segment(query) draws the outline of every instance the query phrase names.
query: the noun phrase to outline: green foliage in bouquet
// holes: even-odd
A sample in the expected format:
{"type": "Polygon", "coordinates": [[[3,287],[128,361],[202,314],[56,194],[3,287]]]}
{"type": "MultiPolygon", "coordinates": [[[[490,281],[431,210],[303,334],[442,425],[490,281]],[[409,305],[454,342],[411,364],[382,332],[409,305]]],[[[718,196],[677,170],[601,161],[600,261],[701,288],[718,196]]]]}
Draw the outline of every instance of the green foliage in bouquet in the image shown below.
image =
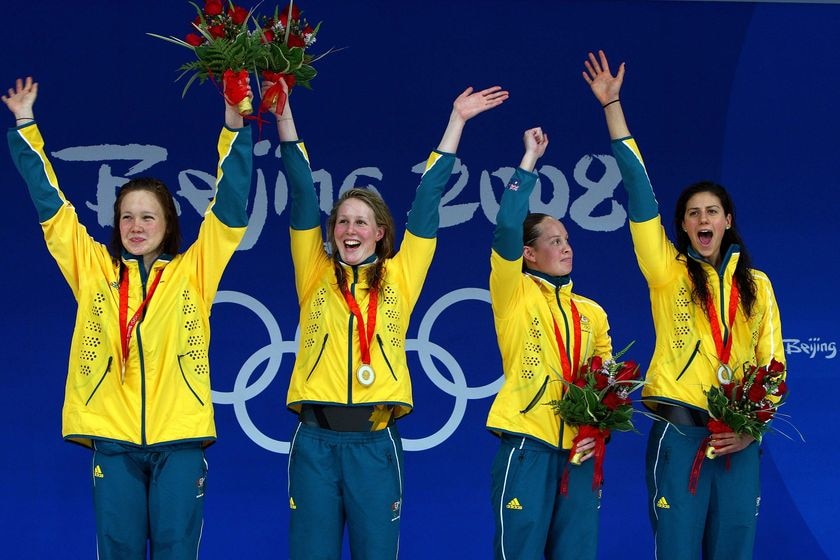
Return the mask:
{"type": "Polygon", "coordinates": [[[610,360],[604,360],[599,356],[594,356],[577,371],[571,381],[561,380],[566,387],[562,398],[547,403],[568,424],[574,426],[592,425],[600,430],[636,431],[632,421],[634,410],[629,394],[645,385],[644,381],[640,379],[639,368],[635,361],[616,361],[630,348],[630,344],[610,360]]]}
{"type": "Polygon", "coordinates": [[[301,12],[293,3],[281,11],[277,7],[272,18],[262,16],[257,31],[263,51],[262,55],[257,62],[257,70],[275,74],[284,74],[289,87],[299,85],[311,89],[310,81],[318,74],[312,64],[329,53],[325,53],[317,58],[308,53],[307,49],[316,42],[316,37],[321,25],[319,22],[314,28],[301,16],[301,12]]]}
{"type": "Polygon", "coordinates": [[[197,33],[190,33],[184,39],[150,33],[148,35],[192,50],[197,59],[186,63],[179,68],[181,72],[176,81],[189,76],[182,93],[183,96],[197,79],[201,84],[210,78],[220,80],[227,69],[235,71],[252,69],[266,64],[266,53],[257,35],[249,33],[246,23],[253,13],[228,1],[228,7],[226,11],[221,0],[206,0],[203,9],[193,2],[188,2],[197,10],[197,16],[192,23],[197,33]]]}

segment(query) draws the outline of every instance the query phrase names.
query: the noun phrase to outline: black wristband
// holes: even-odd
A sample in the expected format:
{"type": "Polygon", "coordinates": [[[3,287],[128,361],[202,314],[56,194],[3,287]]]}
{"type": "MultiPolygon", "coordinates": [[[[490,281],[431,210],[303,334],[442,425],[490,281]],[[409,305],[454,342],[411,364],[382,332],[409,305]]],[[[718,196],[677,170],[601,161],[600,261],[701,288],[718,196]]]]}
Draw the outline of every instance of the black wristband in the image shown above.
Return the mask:
{"type": "Polygon", "coordinates": [[[602,104],[602,108],[605,108],[610,105],[616,103],[620,101],[620,99],[615,99],[603,105],[602,104]]]}

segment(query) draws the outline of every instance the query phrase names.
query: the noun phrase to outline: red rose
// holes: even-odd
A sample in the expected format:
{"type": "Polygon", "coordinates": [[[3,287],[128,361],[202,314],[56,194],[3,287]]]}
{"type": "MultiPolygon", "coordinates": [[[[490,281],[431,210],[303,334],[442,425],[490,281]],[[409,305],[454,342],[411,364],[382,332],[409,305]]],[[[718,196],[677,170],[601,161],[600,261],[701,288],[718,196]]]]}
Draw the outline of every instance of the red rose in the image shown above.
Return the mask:
{"type": "Polygon", "coordinates": [[[237,25],[241,25],[247,20],[248,14],[248,10],[239,6],[235,6],[227,11],[230,17],[232,22],[237,25]]]}
{"type": "MultiPolygon", "coordinates": [[[[282,11],[279,16],[279,19],[284,28],[287,26],[289,11],[289,6],[287,5],[282,11]]],[[[300,17],[300,11],[296,4],[292,7],[292,11],[291,20],[298,20],[300,17]]]]}
{"type": "Polygon", "coordinates": [[[201,16],[196,16],[192,23],[197,26],[199,26],[201,23],[201,16]]]}
{"type": "Polygon", "coordinates": [[[305,47],[305,43],[304,39],[300,36],[295,34],[290,34],[288,38],[288,47],[305,47]]]}
{"type": "Polygon", "coordinates": [[[767,368],[768,371],[774,373],[781,373],[785,371],[785,365],[778,361],[773,358],[767,368]]]}
{"type": "Polygon", "coordinates": [[[609,382],[609,378],[605,375],[598,373],[594,373],[595,385],[596,390],[600,391],[608,386],[609,382]]]}
{"type": "Polygon", "coordinates": [[[204,39],[202,36],[193,33],[189,33],[185,38],[185,42],[189,44],[194,47],[200,46],[203,43],[204,39]]]}
{"type": "Polygon", "coordinates": [[[314,31],[313,30],[310,25],[306,25],[302,31],[302,33],[303,35],[310,34],[314,31]]]}
{"type": "Polygon", "coordinates": [[[627,381],[635,379],[639,377],[638,372],[638,366],[635,362],[631,361],[626,361],[622,366],[618,373],[616,375],[616,379],[620,381],[627,381]]]}
{"type": "Polygon", "coordinates": [[[602,358],[596,355],[591,358],[590,362],[590,366],[589,364],[590,371],[597,371],[601,369],[603,365],[602,358]]]}
{"type": "Polygon", "coordinates": [[[748,394],[748,399],[754,403],[759,403],[765,399],[767,393],[763,385],[759,383],[754,383],[750,388],[748,394]]]}
{"type": "Polygon", "coordinates": [[[223,6],[221,0],[206,0],[205,3],[204,10],[207,15],[212,16],[220,15],[223,11],[223,6]]]}
{"type": "Polygon", "coordinates": [[[732,402],[736,402],[740,400],[743,396],[743,385],[740,383],[728,383],[720,386],[729,401],[732,402]]]}
{"type": "Polygon", "coordinates": [[[574,385],[581,388],[585,387],[587,384],[586,379],[582,377],[578,377],[574,379],[573,384],[574,385]]]}
{"type": "Polygon", "coordinates": [[[225,30],[223,25],[216,25],[209,27],[208,31],[209,31],[210,35],[216,38],[225,38],[225,30]]]}
{"type": "Polygon", "coordinates": [[[787,389],[786,382],[783,380],[776,388],[773,392],[772,394],[775,396],[782,396],[786,394],[787,393],[787,389]]]}
{"type": "Polygon", "coordinates": [[[774,413],[774,409],[769,406],[764,406],[766,407],[760,409],[756,411],[756,417],[761,423],[766,423],[773,417],[774,413]]]}
{"type": "Polygon", "coordinates": [[[759,368],[755,373],[753,380],[753,384],[763,385],[765,378],[767,374],[767,370],[764,368],[759,368]]]}
{"type": "Polygon", "coordinates": [[[266,43],[270,43],[274,41],[274,34],[271,30],[266,30],[265,32],[264,30],[264,35],[263,42],[266,43]]]}
{"type": "Polygon", "coordinates": [[[604,397],[602,401],[605,406],[611,410],[615,410],[621,405],[626,403],[626,400],[621,398],[613,392],[608,392],[604,397]]]}

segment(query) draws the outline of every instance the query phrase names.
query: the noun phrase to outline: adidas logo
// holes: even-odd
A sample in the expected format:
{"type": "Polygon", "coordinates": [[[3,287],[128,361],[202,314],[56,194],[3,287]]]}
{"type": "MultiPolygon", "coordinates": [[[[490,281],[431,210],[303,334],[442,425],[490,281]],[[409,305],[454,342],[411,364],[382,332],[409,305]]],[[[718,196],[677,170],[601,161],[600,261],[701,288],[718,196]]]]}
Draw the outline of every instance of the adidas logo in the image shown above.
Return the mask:
{"type": "Polygon", "coordinates": [[[294,500],[291,496],[289,502],[289,506],[291,510],[295,510],[296,509],[296,505],[294,500]]]}
{"type": "Polygon", "coordinates": [[[504,506],[508,509],[518,510],[522,510],[523,508],[518,499],[519,498],[514,498],[504,506]]]}
{"type": "Polygon", "coordinates": [[[96,478],[104,478],[104,475],[99,465],[94,466],[93,476],[96,478]]]}
{"type": "Polygon", "coordinates": [[[656,503],[657,508],[667,509],[671,508],[664,496],[662,496],[656,503]]]}

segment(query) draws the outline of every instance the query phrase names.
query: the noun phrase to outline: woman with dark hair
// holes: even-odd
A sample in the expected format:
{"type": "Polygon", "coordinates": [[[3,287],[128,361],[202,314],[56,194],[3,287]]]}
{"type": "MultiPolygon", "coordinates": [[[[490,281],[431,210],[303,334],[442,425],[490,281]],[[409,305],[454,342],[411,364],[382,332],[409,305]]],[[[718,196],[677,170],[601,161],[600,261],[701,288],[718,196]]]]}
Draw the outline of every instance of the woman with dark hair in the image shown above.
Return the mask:
{"type": "Polygon", "coordinates": [[[548,144],[548,138],[539,127],[524,132],[525,154],[501,198],[491,255],[490,295],[505,381],[492,405],[486,427],[501,437],[500,447],[492,467],[492,504],[495,521],[494,558],[531,560],[568,558],[596,559],[601,491],[592,487],[595,440],[591,437],[581,438],[575,446],[576,427],[566,425],[547,403],[563,398],[563,379],[569,380],[594,355],[610,360],[612,351],[607,314],[597,303],[572,291],[571,277],[573,254],[566,229],[560,221],[546,214],[528,213],[529,199],[537,180],[535,166],[548,144]],[[567,466],[576,453],[583,457],[580,466],[567,466]],[[568,467],[567,492],[561,492],[561,480],[568,467]]]}
{"type": "Polygon", "coordinates": [[[139,560],[147,558],[147,544],[155,560],[196,558],[203,526],[204,487],[208,470],[203,449],[215,440],[208,358],[210,308],[224,269],[245,233],[252,162],[251,134],[234,106],[226,104],[225,125],[218,142],[219,163],[216,196],[210,204],[195,243],[183,253],[179,253],[180,227],[171,193],[162,182],[147,178],[132,179],[119,190],[114,207],[114,229],[110,249],[94,240],[80,223],[75,210],[60,190],[32,112],[39,85],[27,77],[1,98],[16,118],[16,126],[7,133],[12,156],[29,189],[49,248],[79,304],[71,346],[63,412],[63,438],[94,449],[91,474],[96,518],[98,559],[139,560]]]}
{"type": "Polygon", "coordinates": [[[603,50],[597,58],[590,52],[583,75],[604,110],[613,148],[628,195],[630,230],[640,268],[648,283],[657,342],[643,388],[644,403],[662,419],[654,422],[648,439],[647,462],[648,505],[655,536],[657,558],[751,559],[759,504],[759,443],[744,433],[709,433],[706,390],[740,378],[746,365],[762,366],[785,360],[778,309],[770,281],[764,273],[751,268],[746,249],[738,232],[732,200],[722,186],[707,182],[696,183],[681,192],[674,215],[677,244],[673,246],[664,232],[656,199],[639,150],[627,127],[619,97],[625,70],[623,62],[613,77],[603,50]],[[702,462],[707,437],[720,459],[702,462]]]}
{"type": "MultiPolygon", "coordinates": [[[[290,559],[340,559],[344,526],[348,527],[351,556],[371,560],[396,558],[398,553],[403,479],[403,452],[395,421],[412,410],[413,402],[406,353],[406,330],[435,251],[441,194],[451,174],[465,121],[504,102],[509,93],[496,86],[476,93],[470,87],[455,100],[446,130],[437,149],[430,155],[410,212],[402,245],[395,251],[393,218],[381,196],[371,189],[349,189],[335,202],[326,225],[331,252],[324,251],[318,197],[314,187],[307,151],[298,137],[288,99],[276,114],[282,155],[291,190],[291,241],[297,293],[300,306],[300,344],[287,398],[287,407],[299,417],[289,454],[290,559]]],[[[274,85],[265,81],[263,91],[274,85]]]]}

